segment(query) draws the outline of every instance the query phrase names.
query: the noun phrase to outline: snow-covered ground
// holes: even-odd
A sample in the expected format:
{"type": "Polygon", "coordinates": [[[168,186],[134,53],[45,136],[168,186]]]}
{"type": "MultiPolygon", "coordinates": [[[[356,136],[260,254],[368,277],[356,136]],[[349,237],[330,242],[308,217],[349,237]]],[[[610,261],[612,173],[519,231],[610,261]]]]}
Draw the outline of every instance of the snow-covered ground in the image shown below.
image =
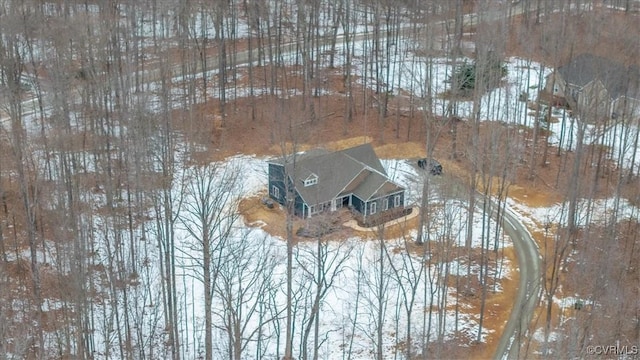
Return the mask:
{"type": "MultiPolygon", "coordinates": [[[[461,259],[446,263],[429,263],[429,255],[407,253],[403,239],[388,239],[382,248],[380,241],[365,241],[357,237],[327,243],[320,249],[326,268],[327,283],[322,284],[327,291],[319,303],[320,358],[327,359],[343,358],[349,352],[354,359],[370,359],[375,349],[375,330],[381,313],[385,356],[393,357],[397,348],[405,339],[409,316],[416,351],[423,345],[428,335],[432,342],[440,335],[444,340],[456,338],[465,342],[475,339],[478,329],[477,314],[461,312],[457,317],[454,310],[437,311],[441,306],[455,304],[457,293],[452,287],[441,284],[445,270],[452,275],[466,275],[468,265],[461,259]],[[413,303],[408,310],[405,298],[413,303]]],[[[222,283],[234,289],[233,296],[243,315],[246,334],[254,334],[247,339],[245,353],[247,358],[275,358],[282,355],[283,348],[286,268],[286,242],[257,228],[249,229],[239,220],[221,254],[226,258],[231,255],[240,268],[229,265],[221,270],[218,286],[222,283]],[[268,266],[270,271],[264,271],[263,266],[268,266]]],[[[179,292],[183,314],[183,331],[191,335],[182,342],[191,355],[203,351],[202,344],[204,338],[203,289],[198,273],[199,256],[193,237],[182,227],[175,236],[183,253],[180,257],[179,292]]],[[[294,352],[301,355],[304,334],[317,289],[318,243],[301,241],[294,249],[293,282],[295,331],[294,352]]],[[[465,239],[466,209],[461,201],[445,202],[442,211],[433,216],[433,240],[453,235],[455,243],[462,245],[465,239]],[[454,230],[446,232],[445,221],[454,230]]],[[[242,195],[248,196],[266,188],[266,159],[244,155],[228,159],[242,175],[242,195]]],[[[219,357],[225,356],[226,333],[223,324],[229,314],[222,296],[226,288],[215,289],[213,307],[215,340],[221,347],[214,349],[219,357]]],[[[419,175],[406,160],[385,160],[384,165],[396,181],[408,187],[411,199],[417,199],[416,186],[419,175]]],[[[506,262],[498,269],[491,269],[491,277],[503,278],[509,276],[511,265],[506,262]]],[[[482,223],[477,221],[474,226],[473,247],[480,246],[482,223]]],[[[478,266],[472,265],[471,276],[478,276],[478,266]]],[[[465,308],[465,298],[460,298],[461,308],[465,308]]],[[[311,351],[313,334],[307,340],[311,351]]],[[[488,330],[483,328],[482,339],[486,338],[488,330]]],[[[187,197],[185,203],[193,203],[194,199],[187,197]]],[[[181,216],[191,216],[183,210],[181,216]]],[[[509,247],[511,241],[504,239],[509,247]]]]}
{"type": "MultiPolygon", "coordinates": [[[[470,344],[478,335],[478,314],[474,313],[468,301],[444,280],[444,275],[480,277],[479,266],[453,254],[446,260],[426,252],[422,254],[409,252],[403,239],[387,239],[383,242],[355,237],[325,243],[319,248],[317,242],[300,242],[293,249],[293,285],[294,355],[301,357],[306,330],[310,336],[305,340],[312,352],[314,327],[307,328],[318,289],[325,292],[318,303],[319,359],[344,358],[371,359],[376,347],[376,327],[382,325],[384,358],[401,358],[410,318],[413,350],[419,352],[429,342],[449,340],[470,344]],[[318,259],[322,260],[325,281],[318,282],[318,259]]],[[[104,193],[88,193],[83,200],[99,211],[83,220],[91,223],[93,248],[91,262],[97,270],[87,282],[95,295],[92,299],[92,346],[98,358],[116,351],[126,335],[134,348],[155,349],[157,357],[165,357],[166,330],[161,307],[164,290],[161,248],[167,251],[161,239],[166,229],[154,221],[146,222],[144,228],[133,228],[135,259],[129,254],[131,247],[122,247],[119,218],[102,214],[106,206],[104,193]],[[129,315],[130,329],[118,328],[117,317],[126,311],[129,315]]],[[[213,259],[221,259],[212,291],[214,359],[227,357],[230,341],[227,333],[234,320],[242,330],[243,358],[274,359],[283,356],[286,300],[286,243],[282,239],[248,225],[240,218],[231,223],[229,236],[222,246],[212,250],[213,259]]],[[[177,272],[176,276],[178,325],[182,355],[186,358],[196,358],[204,352],[204,290],[202,280],[202,244],[188,229],[198,222],[191,207],[198,202],[194,191],[198,185],[195,166],[176,173],[173,191],[177,224],[175,236],[177,272]]],[[[430,237],[435,242],[446,242],[451,249],[465,244],[468,210],[463,201],[441,199],[435,186],[429,200],[435,210],[431,216],[430,237]]],[[[209,165],[214,168],[213,185],[222,185],[224,174],[234,173],[240,175],[231,195],[246,197],[264,190],[267,183],[267,159],[250,155],[242,155],[209,165]]],[[[407,160],[384,160],[383,165],[395,181],[408,188],[408,200],[418,204],[420,175],[407,160]]],[[[513,270],[508,260],[490,266],[487,276],[499,282],[491,284],[491,291],[503,291],[499,279],[508,278],[513,270]]],[[[482,246],[482,214],[476,209],[472,242],[473,247],[482,246]]],[[[57,269],[61,268],[52,243],[47,262],[57,269]]],[[[54,298],[45,302],[45,311],[57,311],[61,306],[54,298]]],[[[47,348],[56,348],[56,333],[46,335],[47,348]]],[[[500,234],[498,247],[512,246],[509,239],[500,234]]],[[[480,338],[485,341],[491,330],[483,327],[480,338]]],[[[488,224],[495,230],[497,224],[491,220],[488,224]]],[[[72,251],[58,245],[55,250],[72,251]]]]}
{"type": "MultiPolygon", "coordinates": [[[[407,252],[402,239],[390,239],[381,247],[381,242],[350,238],[326,243],[320,250],[315,243],[300,243],[294,249],[293,279],[295,336],[294,353],[300,354],[318,283],[318,250],[326,265],[324,273],[333,281],[323,283],[326,293],[319,303],[320,358],[333,359],[351,354],[351,358],[370,359],[375,348],[375,331],[377,323],[382,324],[385,355],[392,358],[406,337],[409,318],[416,349],[430,339],[475,339],[478,329],[477,314],[456,313],[447,305],[455,304],[458,294],[440,279],[444,271],[454,274],[479,274],[478,267],[458,259],[429,265],[429,258],[407,252]],[[410,309],[405,299],[411,299],[410,309]]],[[[284,241],[257,228],[249,228],[237,219],[225,247],[216,251],[226,260],[221,266],[213,301],[215,358],[226,357],[228,349],[227,327],[234,316],[244,327],[243,347],[246,358],[275,358],[283,355],[286,247],[284,241]]],[[[158,263],[146,261],[160,258],[158,246],[137,228],[134,237],[144,239],[136,246],[143,259],[132,282],[145,284],[129,291],[125,310],[123,294],[113,280],[98,276],[90,281],[98,290],[101,300],[93,305],[94,346],[98,355],[121,341],[116,336],[115,319],[121,311],[131,311],[139,346],[163,348],[164,324],[159,306],[162,290],[162,272],[158,263]]],[[[419,97],[426,97],[428,85],[434,95],[433,113],[443,115],[450,103],[441,96],[446,91],[453,66],[444,58],[427,59],[418,55],[418,48],[407,42],[400,42],[393,58],[381,60],[381,76],[372,79],[365,76],[363,59],[371,50],[371,42],[357,41],[354,70],[363,85],[373,87],[376,81],[384,81],[391,94],[399,95],[403,89],[419,97]]],[[[197,241],[186,229],[183,221],[176,234],[179,271],[177,275],[179,324],[184,358],[196,358],[204,348],[204,290],[200,279],[197,241]]],[[[508,74],[503,85],[484,95],[480,103],[480,119],[501,121],[512,124],[531,125],[533,121],[525,102],[519,100],[522,93],[533,101],[549,69],[527,59],[511,58],[507,60],[508,74]]],[[[466,224],[469,213],[465,203],[458,200],[442,200],[435,189],[431,196],[434,206],[431,238],[462,245],[466,239],[466,224]]],[[[124,263],[129,254],[109,255],[112,250],[123,251],[118,244],[120,233],[115,230],[120,224],[109,222],[97,215],[90,219],[95,239],[94,262],[106,267],[115,266],[111,261],[119,255],[124,263]]],[[[603,221],[610,217],[638,219],[638,209],[624,200],[601,199],[579,204],[579,224],[603,221]]],[[[250,196],[266,187],[266,164],[263,158],[245,155],[229,159],[225,165],[236,164],[241,175],[242,196],[250,196]]],[[[591,126],[587,127],[586,143],[613,143],[613,154],[624,153],[627,168],[632,158],[628,145],[638,131],[637,127],[618,125],[599,133],[591,126]]],[[[536,229],[550,222],[565,224],[567,210],[559,204],[548,207],[534,208],[511,201],[508,206],[536,229]]],[[[410,164],[402,160],[388,160],[383,162],[392,179],[408,188],[407,197],[412,203],[419,203],[419,176],[410,164]]],[[[161,110],[160,83],[148,83],[145,93],[138,95],[141,107],[153,112],[161,110]]],[[[575,146],[575,122],[550,123],[551,143],[558,142],[561,133],[574,141],[563,141],[562,146],[575,146]]],[[[483,221],[481,214],[474,216],[472,246],[479,247],[483,242],[482,229],[488,224],[491,229],[499,228],[493,220],[483,221]]],[[[24,119],[25,125],[33,134],[38,131],[37,105],[32,101],[24,119]]],[[[189,89],[176,87],[170,91],[169,108],[181,107],[189,89]]],[[[453,108],[453,114],[463,118],[471,118],[472,104],[461,100],[453,108]]],[[[229,88],[227,99],[251,96],[246,88],[229,88]]],[[[192,24],[193,30],[210,32],[212,18],[192,24]]],[[[187,185],[180,174],[176,178],[176,196],[180,198],[187,185]]],[[[508,277],[511,271],[509,263],[504,268],[492,270],[491,276],[508,277]]],[[[279,96],[295,96],[301,93],[295,89],[276,89],[279,96]]],[[[512,246],[502,234],[496,243],[497,247],[512,246]]],[[[282,60],[291,66],[298,60],[288,53],[282,60]]],[[[194,202],[187,196],[179,216],[189,218],[183,207],[194,202]]],[[[210,82],[209,96],[219,96],[218,89],[210,82]]],[[[157,235],[161,230],[150,224],[146,232],[157,235]]],[[[46,305],[48,310],[60,308],[54,300],[46,305]]],[[[337,55],[336,66],[344,65],[344,56],[337,55]]],[[[267,93],[267,89],[257,87],[254,96],[267,93]]],[[[248,31],[246,24],[239,24],[237,30],[242,33],[248,31]]],[[[95,196],[94,206],[103,206],[100,196],[95,196]]],[[[146,21],[142,33],[147,34],[150,25],[146,21]]],[[[70,119],[82,118],[80,114],[70,113],[70,119]]],[[[481,338],[486,339],[488,331],[483,329],[481,338]]],[[[205,76],[212,77],[217,71],[209,71],[205,76]]],[[[201,90],[195,98],[203,99],[201,90]]],[[[185,79],[172,79],[175,84],[185,79]]],[[[9,126],[5,120],[0,125],[9,126]]]]}
{"type": "MultiPolygon", "coordinates": [[[[450,102],[444,95],[450,88],[449,79],[453,70],[453,65],[448,58],[427,58],[421,55],[419,45],[409,41],[401,41],[397,43],[398,50],[392,53],[390,58],[380,57],[381,67],[377,75],[372,75],[370,71],[365,71],[365,59],[371,57],[372,45],[370,40],[359,40],[354,43],[354,56],[351,63],[353,71],[361,85],[375,90],[377,84],[394,96],[398,96],[403,92],[412,93],[416,100],[427,98],[429,85],[433,97],[432,110],[435,115],[445,115],[449,111],[454,115],[464,119],[472,118],[473,106],[472,101],[462,101],[450,102]]],[[[479,120],[499,121],[509,124],[533,126],[535,112],[527,107],[527,102],[521,101],[524,97],[530,102],[535,102],[539,91],[544,87],[545,78],[553,70],[534,61],[516,57],[505,59],[507,74],[499,86],[483,95],[479,105],[479,120]]],[[[640,162],[640,149],[633,153],[632,145],[639,132],[638,126],[620,124],[602,129],[593,125],[586,125],[584,143],[589,144],[610,146],[611,158],[615,159],[622,154],[624,168],[630,168],[633,160],[640,162]]],[[[552,133],[549,138],[550,145],[558,145],[568,150],[575,149],[579,122],[569,116],[564,110],[553,108],[553,116],[558,120],[549,124],[549,129],[552,133]]],[[[150,82],[144,95],[150,111],[157,111],[161,109],[158,95],[160,84],[150,82]]],[[[186,95],[184,91],[193,91],[188,88],[174,87],[171,93],[169,108],[181,107],[186,95]]],[[[247,86],[240,88],[229,87],[225,90],[225,96],[227,100],[237,99],[252,96],[247,86]]],[[[277,96],[285,98],[302,95],[301,89],[274,89],[277,96]]],[[[284,64],[293,66],[301,62],[300,57],[290,53],[284,53],[280,60],[284,64]]],[[[273,91],[256,83],[252,95],[259,97],[273,91]]],[[[340,46],[334,60],[334,66],[344,66],[346,59],[340,46]]],[[[219,89],[214,82],[209,82],[208,95],[215,98],[220,97],[219,89]]],[[[217,74],[218,70],[211,70],[204,75],[210,78],[217,74]]],[[[196,98],[202,100],[203,94],[201,89],[196,88],[196,98]]],[[[330,89],[320,88],[320,94],[332,94],[330,89]]],[[[460,58],[459,63],[471,63],[472,59],[460,58]]],[[[238,81],[242,82],[245,75],[240,70],[238,81]]],[[[177,85],[182,79],[177,78],[172,80],[177,85]]],[[[328,61],[328,56],[322,55],[322,61],[328,61]]]]}
{"type": "MultiPolygon", "coordinates": [[[[603,225],[612,219],[619,221],[625,219],[630,219],[632,220],[640,218],[640,209],[629,203],[627,199],[606,198],[589,201],[583,199],[579,200],[576,213],[576,225],[583,227],[589,224],[596,225],[603,225]]],[[[567,204],[560,203],[549,206],[532,207],[509,198],[507,202],[511,210],[520,215],[521,219],[525,222],[530,229],[535,230],[542,231],[545,225],[556,226],[567,226],[567,221],[568,211],[567,204]]]]}
{"type": "MultiPolygon", "coordinates": [[[[360,85],[375,89],[377,85],[394,96],[410,92],[417,102],[427,97],[429,87],[433,98],[431,111],[437,115],[444,115],[448,112],[463,119],[472,118],[473,106],[471,101],[450,102],[444,95],[450,88],[449,80],[454,66],[447,57],[428,58],[422,55],[421,44],[408,39],[390,43],[393,49],[388,56],[372,57],[373,44],[371,39],[359,39],[353,43],[354,56],[351,60],[352,70],[360,85]],[[365,59],[379,61],[379,70],[374,73],[369,69],[365,70],[365,59]]],[[[534,113],[520,97],[524,97],[529,101],[535,101],[539,91],[544,85],[545,77],[553,70],[534,61],[517,57],[505,58],[507,73],[500,86],[482,95],[479,106],[479,120],[499,121],[509,124],[532,126],[534,122],[534,113]]],[[[611,158],[616,160],[620,154],[623,160],[620,166],[628,169],[640,162],[640,148],[634,154],[632,146],[639,132],[638,126],[618,124],[604,128],[586,124],[584,143],[609,146],[611,158]]],[[[237,82],[243,84],[240,88],[231,84],[225,89],[225,97],[228,101],[253,96],[258,97],[274,92],[277,97],[288,98],[302,95],[302,89],[268,89],[265,84],[255,83],[253,91],[249,90],[246,78],[246,64],[237,67],[237,82]]],[[[558,120],[549,124],[550,135],[549,142],[569,150],[575,149],[579,123],[563,110],[553,108],[553,116],[558,120]]],[[[205,100],[202,86],[181,86],[182,82],[202,79],[203,73],[198,73],[186,78],[182,75],[171,78],[167,107],[171,109],[188,105],[188,99],[205,100]]],[[[164,112],[162,83],[151,81],[144,84],[141,92],[132,92],[137,109],[154,113],[164,112]]],[[[41,124],[35,101],[24,102],[25,112],[24,125],[32,134],[39,133],[41,124]]],[[[278,60],[284,65],[301,65],[302,59],[293,52],[284,52],[278,60]]],[[[333,64],[338,67],[347,65],[342,44],[338,44],[333,64]]],[[[216,81],[208,81],[207,96],[215,98],[222,97],[216,81]]],[[[74,125],[81,123],[82,115],[72,112],[66,115],[74,125]]],[[[219,71],[215,69],[204,73],[205,78],[214,79],[219,71]]],[[[330,57],[326,54],[322,54],[319,61],[326,66],[330,57]]],[[[331,89],[323,87],[317,90],[321,94],[333,94],[331,89]]],[[[458,58],[459,63],[471,63],[471,58],[458,58]]],[[[53,112],[45,105],[45,116],[50,116],[53,112]]],[[[3,119],[0,125],[9,128],[8,119],[3,119]]],[[[200,19],[191,24],[198,30],[200,19]]],[[[385,48],[387,39],[381,39],[381,47],[385,48]]]]}

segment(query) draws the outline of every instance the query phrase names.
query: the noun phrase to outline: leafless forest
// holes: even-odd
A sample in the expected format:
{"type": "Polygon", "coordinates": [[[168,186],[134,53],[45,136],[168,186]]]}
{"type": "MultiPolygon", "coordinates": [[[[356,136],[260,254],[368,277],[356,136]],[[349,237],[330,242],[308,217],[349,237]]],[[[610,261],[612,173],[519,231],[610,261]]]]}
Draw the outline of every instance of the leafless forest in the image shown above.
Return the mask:
{"type": "MultiPolygon", "coordinates": [[[[284,359],[487,358],[495,355],[505,322],[514,309],[519,261],[501,226],[507,211],[516,213],[536,243],[542,262],[534,310],[510,337],[509,358],[585,358],[592,346],[617,346],[637,358],[640,344],[640,157],[640,72],[629,71],[623,82],[629,98],[636,98],[613,115],[600,95],[586,108],[545,92],[545,77],[580,54],[591,53],[631,69],[640,66],[640,2],[631,0],[0,0],[0,359],[284,359]],[[374,235],[354,241],[352,233],[301,240],[294,232],[300,222],[289,208],[280,209],[280,221],[266,224],[272,237],[245,224],[249,183],[267,183],[248,169],[271,157],[294,158],[299,151],[356,138],[372,142],[382,158],[411,162],[420,157],[440,158],[446,171],[442,178],[417,176],[415,196],[420,212],[414,223],[388,230],[379,225],[374,235]],[[336,309],[328,299],[350,296],[349,308],[336,309]],[[511,266],[510,278],[501,280],[501,270],[511,266]]],[[[327,219],[316,219],[313,226],[328,227],[327,219]]]]}

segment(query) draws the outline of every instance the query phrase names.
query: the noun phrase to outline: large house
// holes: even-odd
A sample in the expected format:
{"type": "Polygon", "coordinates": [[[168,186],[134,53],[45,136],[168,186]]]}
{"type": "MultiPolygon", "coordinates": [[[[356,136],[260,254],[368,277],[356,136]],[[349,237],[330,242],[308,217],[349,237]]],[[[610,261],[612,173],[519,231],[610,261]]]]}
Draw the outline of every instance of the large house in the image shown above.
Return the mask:
{"type": "Polygon", "coordinates": [[[269,196],[284,206],[287,201],[287,191],[290,191],[290,201],[294,201],[294,212],[298,217],[306,218],[320,213],[349,207],[358,212],[365,219],[403,208],[405,203],[405,189],[391,181],[370,143],[335,152],[330,152],[323,150],[313,150],[303,154],[275,160],[269,162],[269,196]]]}
{"type": "Polygon", "coordinates": [[[584,119],[598,121],[604,118],[623,119],[634,119],[640,117],[640,68],[636,66],[627,67],[615,61],[590,54],[583,54],[574,58],[567,64],[558,68],[547,76],[545,90],[557,97],[565,99],[568,105],[584,119]]]}

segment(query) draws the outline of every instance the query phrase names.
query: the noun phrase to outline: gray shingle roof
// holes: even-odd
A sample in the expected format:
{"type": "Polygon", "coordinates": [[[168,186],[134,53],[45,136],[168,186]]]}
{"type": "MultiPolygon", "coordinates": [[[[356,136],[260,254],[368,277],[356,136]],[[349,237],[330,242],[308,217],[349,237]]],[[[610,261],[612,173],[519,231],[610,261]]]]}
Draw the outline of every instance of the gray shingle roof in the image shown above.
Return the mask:
{"type": "MultiPolygon", "coordinates": [[[[332,153],[324,151],[312,151],[296,157],[295,168],[290,158],[286,165],[288,174],[293,174],[294,184],[301,197],[309,204],[315,204],[328,202],[339,196],[341,193],[348,194],[352,192],[364,200],[369,200],[387,183],[392,184],[395,191],[400,191],[401,187],[388,181],[387,175],[381,163],[370,144],[365,144],[332,153]],[[304,187],[304,180],[312,173],[318,176],[317,184],[304,187]]],[[[283,164],[282,159],[273,162],[283,164]]]]}
{"type": "Polygon", "coordinates": [[[374,199],[403,190],[403,188],[393,182],[389,181],[387,177],[374,172],[367,177],[352,193],[363,200],[368,201],[374,199]]]}
{"type": "Polygon", "coordinates": [[[351,157],[385,175],[386,176],[386,172],[381,163],[379,159],[372,148],[371,144],[367,143],[362,145],[343,150],[342,152],[351,157]]]}
{"type": "Polygon", "coordinates": [[[376,172],[373,172],[352,192],[361,199],[365,201],[371,199],[376,192],[387,182],[387,177],[380,174],[376,172]]]}
{"type": "Polygon", "coordinates": [[[612,60],[591,54],[582,54],[572,59],[568,64],[557,69],[565,81],[570,84],[582,87],[595,80],[600,80],[607,90],[612,98],[616,98],[627,93],[629,78],[627,69],[624,65],[612,60]]]}
{"type": "Polygon", "coordinates": [[[403,189],[396,184],[390,181],[386,181],[371,197],[371,198],[375,198],[382,197],[382,196],[390,194],[395,193],[403,189]]]}

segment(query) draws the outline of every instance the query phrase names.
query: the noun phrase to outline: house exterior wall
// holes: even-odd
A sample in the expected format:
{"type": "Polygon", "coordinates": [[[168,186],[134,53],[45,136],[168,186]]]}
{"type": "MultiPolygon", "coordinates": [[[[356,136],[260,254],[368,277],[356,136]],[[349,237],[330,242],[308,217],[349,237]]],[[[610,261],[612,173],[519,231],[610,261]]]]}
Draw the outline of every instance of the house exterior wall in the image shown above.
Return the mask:
{"type": "Polygon", "coordinates": [[[308,208],[301,197],[300,197],[298,193],[296,192],[295,202],[294,209],[294,215],[295,215],[302,218],[306,218],[308,215],[308,208]]]}
{"type": "Polygon", "coordinates": [[[366,205],[365,201],[354,195],[351,196],[352,200],[352,206],[359,212],[364,215],[366,215],[365,210],[365,205],[366,205]]]}
{"type": "Polygon", "coordinates": [[[593,81],[582,87],[571,84],[567,84],[559,73],[552,73],[547,78],[545,89],[547,92],[556,96],[565,98],[569,106],[580,114],[581,118],[590,119],[590,123],[609,116],[611,111],[611,100],[608,92],[601,81],[593,81]]]}
{"type": "MultiPolygon", "coordinates": [[[[310,210],[312,206],[316,205],[316,214],[325,211],[334,211],[338,208],[337,203],[342,201],[342,196],[324,204],[309,204],[301,197],[299,192],[295,189],[295,185],[285,173],[285,166],[269,162],[268,167],[268,196],[283,206],[287,207],[287,198],[285,181],[288,181],[288,189],[294,193],[294,214],[299,217],[306,218],[313,215],[310,210]]],[[[376,214],[380,214],[386,211],[405,206],[405,190],[387,195],[367,202],[353,194],[349,195],[351,205],[354,209],[365,217],[370,215],[372,202],[376,204],[376,214]],[[399,196],[399,202],[396,207],[395,196],[399,196]],[[388,206],[385,210],[384,201],[388,201],[388,206]]]]}
{"type": "Polygon", "coordinates": [[[593,81],[585,86],[579,94],[578,97],[578,112],[583,120],[589,122],[596,122],[610,115],[611,101],[611,97],[601,81],[593,81]]]}
{"type": "Polygon", "coordinates": [[[373,215],[377,215],[396,208],[400,208],[404,207],[405,203],[405,191],[395,193],[391,194],[378,198],[367,201],[366,202],[354,195],[352,197],[352,201],[353,207],[365,217],[373,215]],[[376,210],[375,214],[371,214],[371,204],[375,203],[376,210]],[[395,200],[395,196],[399,196],[399,203],[396,207],[395,200]],[[385,209],[385,200],[388,201],[388,208],[385,209]]]}
{"type": "MultiPolygon", "coordinates": [[[[284,178],[285,174],[284,166],[273,164],[269,164],[268,169],[268,186],[269,196],[283,206],[286,206],[286,194],[284,178]],[[274,186],[278,189],[278,194],[274,194],[274,186]]],[[[308,209],[305,205],[304,201],[294,187],[290,180],[289,182],[289,189],[293,190],[295,194],[294,209],[294,215],[301,217],[306,217],[308,214],[308,209]]]]}
{"type": "Polygon", "coordinates": [[[547,76],[545,87],[546,92],[558,97],[565,97],[566,91],[566,83],[559,72],[554,72],[547,76]]]}
{"type": "Polygon", "coordinates": [[[354,208],[358,211],[355,217],[358,222],[361,226],[370,227],[392,220],[396,219],[406,214],[405,209],[405,191],[403,190],[398,192],[373,199],[368,201],[364,201],[356,196],[352,195],[352,200],[354,204],[354,208]],[[371,213],[372,203],[376,205],[376,213],[371,213]],[[384,205],[386,200],[388,201],[389,207],[385,209],[384,205]],[[394,200],[397,195],[398,203],[396,204],[394,200]]]}
{"type": "Polygon", "coordinates": [[[568,84],[564,87],[565,99],[567,99],[568,103],[572,108],[572,109],[577,110],[580,100],[581,93],[583,89],[580,86],[568,84]]]}
{"type": "MultiPolygon", "coordinates": [[[[392,210],[397,208],[401,208],[405,206],[405,190],[401,191],[378,198],[367,201],[361,199],[355,195],[350,195],[351,201],[351,205],[354,209],[365,217],[371,215],[371,204],[376,203],[376,214],[382,213],[388,210],[392,210]],[[385,198],[389,202],[389,206],[386,210],[384,207],[384,202],[385,198]],[[396,207],[395,196],[399,196],[399,202],[396,207]]],[[[307,204],[303,202],[302,198],[296,195],[296,215],[305,218],[314,215],[309,213],[311,205],[320,206],[323,204],[307,204]]],[[[323,210],[318,209],[318,213],[325,211],[334,211],[335,209],[331,207],[331,202],[329,202],[323,210]]],[[[340,196],[339,202],[342,198],[340,196]]]]}
{"type": "Polygon", "coordinates": [[[404,207],[405,199],[404,197],[405,193],[403,190],[402,192],[389,195],[387,198],[389,202],[389,209],[395,208],[398,207],[404,207]],[[395,196],[399,196],[400,201],[398,206],[395,206],[395,196]]]}
{"type": "Polygon", "coordinates": [[[366,210],[366,214],[362,213],[365,215],[371,215],[369,210],[370,210],[370,203],[376,203],[376,214],[389,210],[396,208],[404,207],[404,191],[391,194],[378,198],[374,199],[367,202],[366,210]],[[395,200],[395,196],[399,196],[399,203],[396,207],[395,200]],[[388,207],[385,209],[385,199],[388,203],[388,207]]]}
{"type": "Polygon", "coordinates": [[[625,96],[621,96],[613,101],[611,110],[612,112],[611,116],[614,120],[632,124],[637,124],[640,119],[640,99],[637,99],[625,96]]]}
{"type": "Polygon", "coordinates": [[[547,93],[559,97],[563,97],[572,110],[585,122],[592,123],[610,119],[617,121],[634,122],[640,115],[640,97],[637,79],[640,75],[640,67],[635,65],[627,66],[612,60],[586,53],[578,56],[546,77],[545,89],[547,93]],[[561,73],[569,78],[564,79],[561,73]]]}
{"type": "Polygon", "coordinates": [[[371,204],[374,203],[376,204],[376,209],[375,214],[378,214],[382,212],[382,203],[381,199],[374,199],[376,200],[371,200],[366,202],[365,211],[364,215],[368,216],[369,215],[373,215],[371,212],[371,204]]]}
{"type": "Polygon", "coordinates": [[[564,98],[569,106],[580,115],[580,117],[591,123],[607,118],[615,118],[619,116],[625,117],[627,121],[632,118],[636,118],[640,117],[640,100],[629,98],[623,96],[613,101],[608,91],[602,82],[597,79],[583,86],[567,83],[558,71],[548,75],[546,79],[545,88],[546,92],[555,96],[564,98]]]}
{"type": "Polygon", "coordinates": [[[271,198],[279,203],[284,206],[285,204],[286,193],[285,188],[284,177],[285,175],[284,166],[269,163],[268,168],[268,188],[269,194],[271,198]],[[274,194],[274,187],[278,188],[278,194],[274,194]]]}

